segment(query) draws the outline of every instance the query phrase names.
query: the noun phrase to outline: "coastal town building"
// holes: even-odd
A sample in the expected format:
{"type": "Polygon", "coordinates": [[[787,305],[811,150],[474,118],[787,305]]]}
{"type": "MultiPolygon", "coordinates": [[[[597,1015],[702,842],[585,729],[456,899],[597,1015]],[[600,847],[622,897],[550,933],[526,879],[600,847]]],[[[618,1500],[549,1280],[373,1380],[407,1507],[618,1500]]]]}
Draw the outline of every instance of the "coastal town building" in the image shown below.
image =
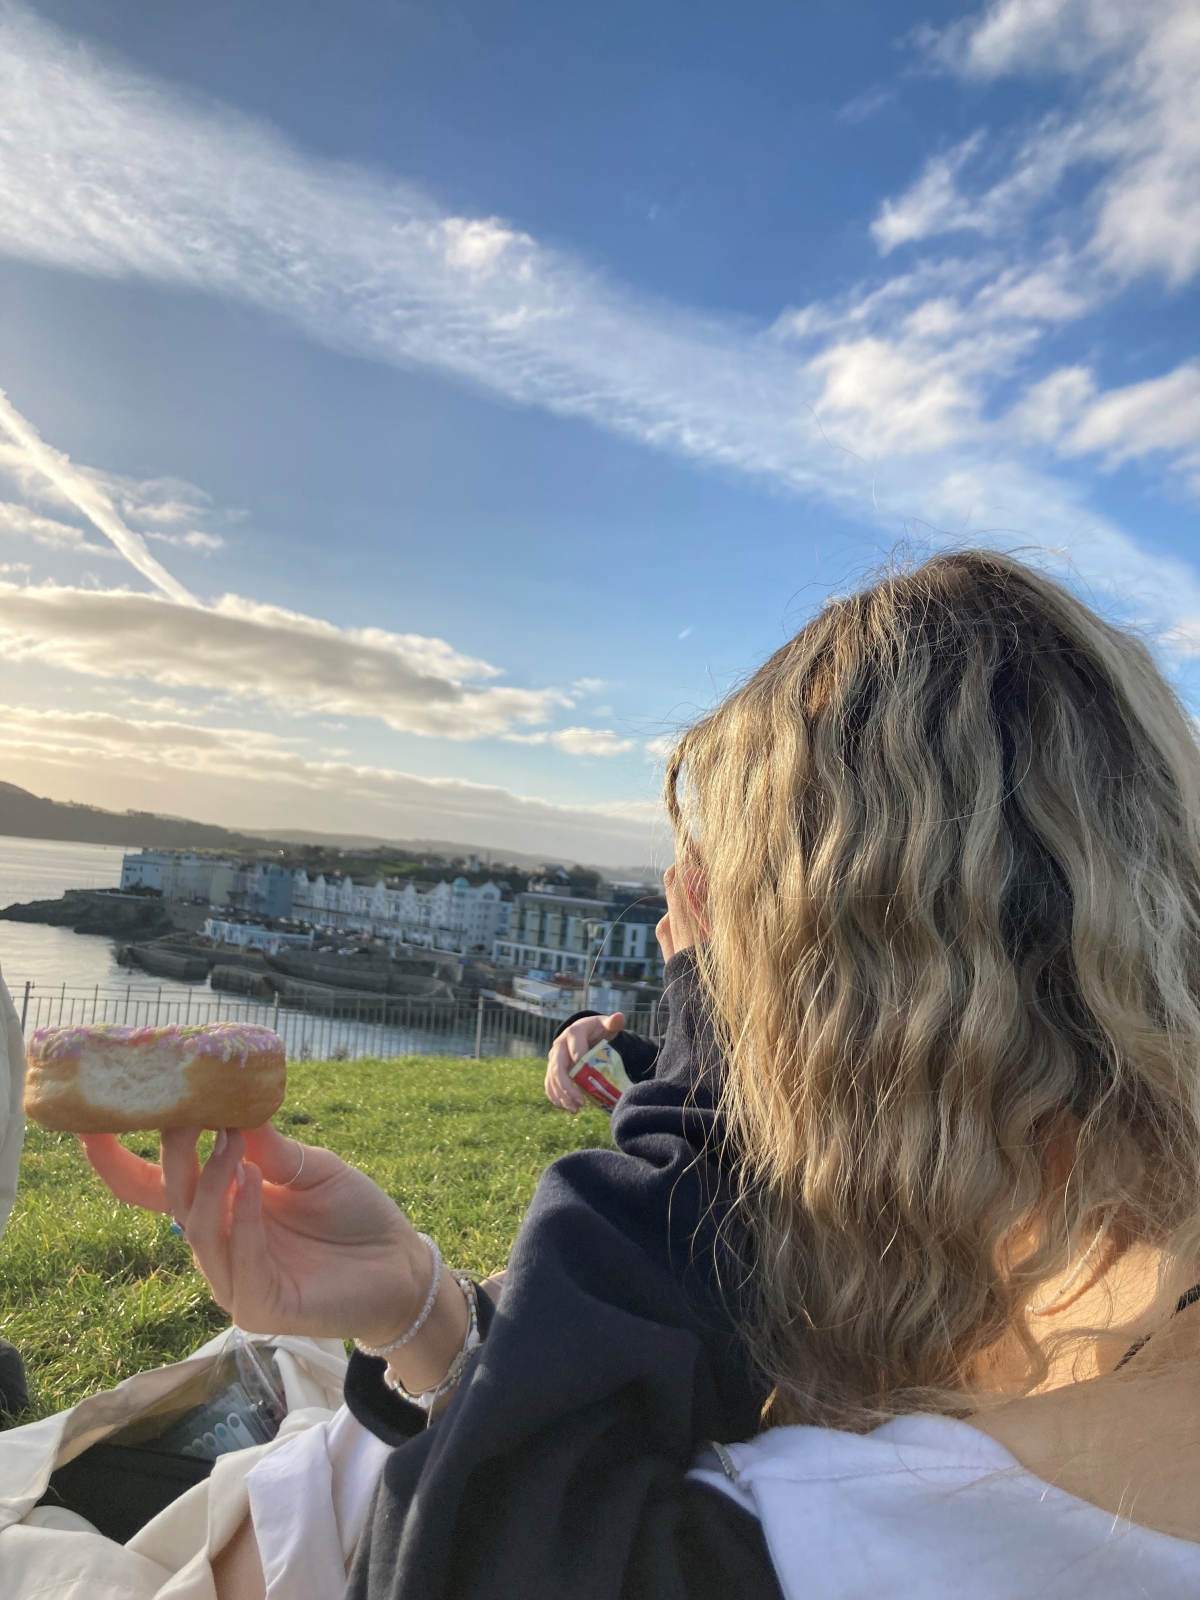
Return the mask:
{"type": "Polygon", "coordinates": [[[276,864],[254,862],[241,864],[237,869],[229,896],[229,904],[237,910],[251,916],[269,919],[286,918],[292,916],[294,883],[292,871],[276,864]]]}
{"type": "Polygon", "coordinates": [[[389,888],[381,879],[370,885],[343,878],[310,877],[300,868],[292,878],[292,915],[332,928],[367,933],[389,940],[460,953],[490,949],[497,935],[507,928],[510,904],[493,881],[472,887],[464,876],[423,889],[408,881],[402,888],[389,888]]]}
{"type": "Polygon", "coordinates": [[[235,862],[190,852],[171,852],[144,849],[136,853],[128,853],[123,857],[120,888],[124,893],[134,889],[148,889],[158,891],[165,900],[187,901],[200,900],[212,906],[224,906],[229,902],[238,870],[235,862]]]}
{"type": "Polygon", "coordinates": [[[208,918],[203,925],[203,934],[217,943],[239,948],[260,949],[273,955],[286,948],[311,948],[314,938],[312,931],[305,934],[285,932],[269,929],[261,924],[208,918]]]}
{"type": "Polygon", "coordinates": [[[546,886],[516,895],[507,930],[493,942],[493,958],[499,963],[554,975],[595,973],[598,978],[651,981],[661,977],[663,962],[653,927],[666,909],[661,901],[625,891],[608,900],[580,897],[563,888],[546,886]]]}

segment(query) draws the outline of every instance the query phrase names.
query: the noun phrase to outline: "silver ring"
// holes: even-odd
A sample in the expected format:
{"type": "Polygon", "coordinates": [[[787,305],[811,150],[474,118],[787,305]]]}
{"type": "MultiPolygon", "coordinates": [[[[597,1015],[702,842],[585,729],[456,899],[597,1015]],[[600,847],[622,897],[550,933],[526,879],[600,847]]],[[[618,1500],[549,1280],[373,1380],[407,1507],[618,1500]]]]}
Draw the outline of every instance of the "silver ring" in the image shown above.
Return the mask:
{"type": "Polygon", "coordinates": [[[292,1179],[278,1186],[282,1187],[291,1187],[297,1182],[303,1171],[306,1157],[306,1147],[298,1141],[291,1141],[297,1144],[301,1152],[301,1156],[300,1165],[297,1170],[292,1179]]]}

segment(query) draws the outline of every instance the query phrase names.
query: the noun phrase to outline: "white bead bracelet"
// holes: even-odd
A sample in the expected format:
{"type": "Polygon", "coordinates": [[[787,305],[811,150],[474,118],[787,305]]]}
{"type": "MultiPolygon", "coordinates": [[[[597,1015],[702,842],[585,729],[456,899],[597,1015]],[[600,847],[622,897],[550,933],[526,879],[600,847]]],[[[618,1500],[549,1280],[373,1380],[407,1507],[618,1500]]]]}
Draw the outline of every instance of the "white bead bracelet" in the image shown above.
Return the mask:
{"type": "Polygon", "coordinates": [[[359,1352],[370,1357],[383,1358],[405,1346],[417,1335],[429,1317],[438,1293],[442,1271],[442,1258],[437,1245],[431,1237],[422,1233],[417,1236],[429,1247],[433,1261],[433,1272],[431,1285],[418,1316],[405,1333],[390,1343],[380,1347],[371,1347],[355,1337],[353,1342],[359,1352]]]}

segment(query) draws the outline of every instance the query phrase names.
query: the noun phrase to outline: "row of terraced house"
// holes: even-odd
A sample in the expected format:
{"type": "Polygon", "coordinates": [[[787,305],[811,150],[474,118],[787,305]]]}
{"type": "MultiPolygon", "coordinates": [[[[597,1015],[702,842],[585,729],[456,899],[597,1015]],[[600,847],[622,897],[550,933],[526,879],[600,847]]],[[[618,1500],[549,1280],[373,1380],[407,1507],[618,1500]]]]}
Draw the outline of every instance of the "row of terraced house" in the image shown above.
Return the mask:
{"type": "Polygon", "coordinates": [[[266,863],[237,863],[189,853],[144,851],[125,856],[121,878],[124,891],[153,889],[168,899],[203,899],[215,908],[227,906],[243,917],[273,920],[293,918],[321,927],[448,951],[485,954],[501,964],[554,977],[594,972],[597,977],[651,982],[661,976],[662,959],[653,928],[664,908],[659,896],[637,886],[602,886],[603,898],[580,896],[567,885],[544,880],[515,895],[491,881],[473,887],[464,876],[429,887],[390,887],[381,879],[371,884],[346,877],[315,875],[266,863]]]}

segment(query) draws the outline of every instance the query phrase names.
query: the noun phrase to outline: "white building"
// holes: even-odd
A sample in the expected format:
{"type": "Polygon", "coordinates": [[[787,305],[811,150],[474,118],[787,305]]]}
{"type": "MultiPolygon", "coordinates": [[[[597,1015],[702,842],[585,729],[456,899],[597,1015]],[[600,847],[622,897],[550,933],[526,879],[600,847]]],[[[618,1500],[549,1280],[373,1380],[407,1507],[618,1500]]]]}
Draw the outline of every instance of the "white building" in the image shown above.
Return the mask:
{"type": "Polygon", "coordinates": [[[293,875],[292,914],[333,928],[372,934],[386,939],[462,953],[481,948],[490,952],[494,939],[507,928],[509,905],[498,886],[491,882],[473,888],[463,876],[427,889],[418,889],[411,881],[399,889],[388,888],[382,879],[369,886],[347,878],[326,880],[322,874],[311,880],[302,868],[293,875]]]}
{"type": "Polygon", "coordinates": [[[552,887],[518,894],[506,931],[495,940],[492,956],[499,963],[552,974],[583,975],[590,972],[601,980],[654,980],[661,975],[663,962],[653,927],[666,906],[646,896],[643,904],[631,903],[628,897],[615,901],[599,901],[552,887]]]}
{"type": "Polygon", "coordinates": [[[158,890],[164,899],[189,901],[199,898],[209,905],[220,906],[228,903],[237,868],[234,862],[189,852],[168,852],[144,850],[138,853],[127,853],[123,858],[120,889],[147,888],[158,890]]]}
{"type": "Polygon", "coordinates": [[[313,934],[283,933],[270,930],[261,925],[208,918],[203,925],[203,934],[216,942],[240,948],[261,948],[268,954],[276,954],[282,949],[296,947],[312,947],[313,934]]]}

